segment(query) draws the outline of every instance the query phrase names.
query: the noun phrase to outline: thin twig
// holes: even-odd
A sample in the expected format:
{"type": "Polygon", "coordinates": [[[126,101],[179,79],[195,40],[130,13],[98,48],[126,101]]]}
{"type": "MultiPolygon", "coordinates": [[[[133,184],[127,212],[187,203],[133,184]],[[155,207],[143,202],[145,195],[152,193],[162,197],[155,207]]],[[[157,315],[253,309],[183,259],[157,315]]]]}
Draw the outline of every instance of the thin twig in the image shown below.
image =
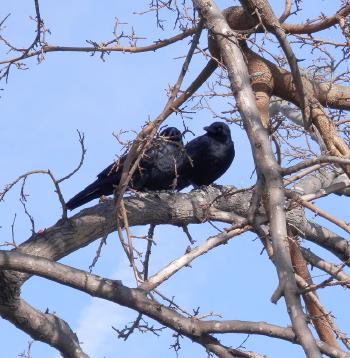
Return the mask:
{"type": "Polygon", "coordinates": [[[68,179],[74,175],[80,169],[83,164],[85,157],[86,151],[87,151],[84,144],[85,137],[84,133],[83,133],[78,130],[77,131],[79,137],[79,141],[81,148],[81,156],[80,161],[76,168],[70,173],[63,177],[57,180],[57,182],[58,184],[68,179]]]}
{"type": "Polygon", "coordinates": [[[350,227],[343,221],[334,217],[334,216],[317,207],[311,203],[302,199],[298,194],[289,190],[286,190],[286,196],[294,200],[298,203],[311,210],[312,211],[317,215],[319,215],[333,223],[341,228],[345,231],[350,234],[350,227]]]}
{"type": "Polygon", "coordinates": [[[45,45],[39,50],[30,52],[20,56],[0,61],[0,65],[3,64],[12,64],[21,60],[47,53],[54,52],[89,52],[96,53],[94,52],[108,53],[112,52],[135,53],[152,52],[161,48],[165,47],[178,41],[182,40],[191,35],[195,32],[195,29],[189,29],[175,36],[168,39],[161,40],[155,41],[154,44],[138,47],[133,46],[129,47],[123,46],[101,46],[97,44],[92,47],[61,46],[49,45],[45,45]]]}
{"type": "Polygon", "coordinates": [[[89,272],[92,273],[92,270],[95,266],[98,261],[98,260],[101,256],[102,249],[103,245],[106,245],[106,242],[108,235],[105,235],[105,236],[101,238],[98,248],[97,248],[95,256],[90,266],[89,267],[89,272]]]}
{"type": "Polygon", "coordinates": [[[350,164],[350,159],[347,159],[334,156],[322,156],[315,158],[301,162],[297,164],[287,168],[281,168],[281,171],[283,175],[289,175],[300,170],[313,166],[317,164],[329,163],[330,164],[350,164]]]}
{"type": "Polygon", "coordinates": [[[145,282],[148,278],[149,267],[149,263],[151,252],[152,247],[154,240],[154,233],[156,225],[150,225],[150,226],[147,237],[148,241],[147,242],[147,247],[145,255],[145,259],[143,264],[144,268],[143,273],[143,279],[145,282]]]}

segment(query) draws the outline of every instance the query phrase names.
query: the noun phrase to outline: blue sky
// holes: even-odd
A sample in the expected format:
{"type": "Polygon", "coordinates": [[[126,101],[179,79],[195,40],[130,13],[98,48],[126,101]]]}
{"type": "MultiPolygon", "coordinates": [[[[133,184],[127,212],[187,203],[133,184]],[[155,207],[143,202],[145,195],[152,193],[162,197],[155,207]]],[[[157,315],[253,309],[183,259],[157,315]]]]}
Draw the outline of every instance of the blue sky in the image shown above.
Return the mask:
{"type": "MultiPolygon", "coordinates": [[[[35,169],[50,169],[56,177],[64,176],[76,166],[81,156],[76,129],[85,133],[87,152],[83,168],[72,178],[61,186],[66,200],[92,181],[97,173],[112,161],[122,148],[111,134],[123,129],[138,131],[144,122],[160,113],[166,101],[166,89],[176,81],[183,59],[174,59],[187,53],[187,39],[157,52],[136,55],[113,53],[104,62],[98,57],[83,53],[49,53],[39,66],[34,58],[26,62],[30,69],[23,71],[13,70],[1,96],[0,166],[3,170],[0,179],[0,188],[24,172],[35,169]]],[[[277,278],[274,267],[264,254],[260,255],[261,245],[252,234],[233,239],[228,245],[218,248],[179,273],[161,287],[161,291],[169,296],[176,296],[176,302],[189,311],[200,306],[202,314],[215,311],[228,319],[261,320],[286,326],[290,323],[282,300],[276,305],[270,304],[270,298],[277,285],[277,278]]],[[[166,331],[160,338],[150,334],[136,334],[125,342],[118,340],[110,326],[121,328],[136,317],[136,313],[39,278],[31,278],[23,287],[23,297],[32,305],[42,310],[47,308],[67,321],[77,333],[90,357],[136,356],[142,350],[143,357],[176,356],[168,347],[173,343],[172,332],[166,331]]],[[[66,1],[55,2],[41,0],[41,14],[52,33],[47,39],[49,44],[85,46],[85,40],[106,41],[112,38],[113,24],[116,17],[130,25],[124,25],[126,32],[132,23],[137,34],[148,38],[140,43],[147,44],[171,34],[172,22],[168,24],[169,31],[163,32],[156,28],[154,14],[133,15],[134,11],[146,10],[148,2],[127,3],[107,0],[101,5],[94,1],[66,1]]],[[[60,214],[60,205],[48,177],[37,175],[29,178],[26,187],[29,211],[35,217],[37,229],[48,227],[56,222],[60,214]]],[[[35,24],[27,17],[34,14],[32,1],[11,0],[0,2],[0,19],[10,13],[3,35],[19,46],[30,44],[35,24]]],[[[236,158],[230,169],[217,183],[244,187],[250,185],[253,167],[250,149],[245,133],[236,127],[231,127],[236,149],[236,158]]],[[[1,241],[11,241],[11,225],[16,212],[15,236],[18,244],[30,237],[30,225],[18,200],[20,187],[16,186],[0,205],[1,241]]],[[[174,227],[157,227],[151,267],[152,273],[183,253],[188,243],[181,230],[174,227]]],[[[133,286],[132,274],[120,247],[117,236],[113,234],[109,238],[102,257],[93,272],[102,276],[119,279],[133,286]]],[[[301,354],[300,347],[261,337],[250,337],[245,344],[246,348],[272,357],[294,357],[301,354]]],[[[3,357],[15,357],[25,349],[30,338],[5,321],[0,319],[0,343],[3,357]]],[[[61,261],[78,268],[89,269],[98,243],[93,243],[61,261]]],[[[202,127],[214,121],[208,111],[190,114],[186,123],[198,135],[203,133],[202,127]]],[[[190,231],[199,244],[216,230],[207,224],[190,226],[190,231]]],[[[202,357],[205,353],[202,348],[185,339],[182,343],[181,357],[202,357]]],[[[37,341],[32,347],[32,358],[57,357],[56,351],[37,341]]],[[[322,297],[330,308],[345,304],[345,293],[337,287],[336,298],[322,292],[322,297]]],[[[185,85],[195,78],[206,62],[201,56],[194,56],[185,85]]],[[[221,340],[235,347],[245,339],[245,335],[228,335],[221,340]]],[[[327,14],[333,13],[336,1],[322,1],[322,10],[327,14]]],[[[166,123],[181,127],[182,119],[174,114],[166,123]]],[[[341,328],[348,328],[349,316],[339,316],[341,328]]],[[[147,228],[139,227],[132,230],[135,235],[147,234],[147,228]]],[[[233,4],[229,1],[216,1],[221,9],[233,4]]],[[[4,48],[0,47],[1,58],[7,57],[4,52],[4,48]]],[[[334,214],[346,217],[346,212],[338,213],[335,209],[334,214]]],[[[279,3],[276,12],[282,11],[279,3]]],[[[305,6],[312,8],[309,1],[305,6]]]]}

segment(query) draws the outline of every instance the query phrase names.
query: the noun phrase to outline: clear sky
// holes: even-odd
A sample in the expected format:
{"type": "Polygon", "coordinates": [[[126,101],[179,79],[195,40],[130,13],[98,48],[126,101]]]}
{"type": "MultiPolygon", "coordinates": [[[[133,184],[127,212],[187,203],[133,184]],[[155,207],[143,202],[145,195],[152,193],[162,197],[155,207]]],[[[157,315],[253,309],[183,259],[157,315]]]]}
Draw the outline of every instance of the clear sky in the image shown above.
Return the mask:
{"type": "MultiPolygon", "coordinates": [[[[87,152],[83,167],[74,177],[62,184],[62,190],[66,200],[94,180],[96,173],[112,162],[121,149],[113,135],[123,129],[138,131],[147,118],[154,119],[161,111],[166,101],[166,89],[175,82],[187,51],[189,39],[153,53],[135,54],[112,53],[103,63],[97,54],[93,57],[85,53],[49,53],[39,66],[34,58],[25,62],[30,69],[23,71],[12,70],[8,85],[2,84],[0,103],[1,118],[0,131],[0,189],[26,171],[37,169],[50,169],[57,178],[64,176],[76,166],[81,156],[76,129],[85,133],[87,152]]],[[[276,305],[270,304],[270,298],[277,285],[276,271],[264,253],[260,256],[261,244],[253,235],[245,235],[195,261],[191,268],[183,269],[160,288],[165,295],[176,297],[176,302],[189,311],[200,306],[201,313],[215,312],[227,319],[260,320],[287,326],[289,322],[283,299],[276,305]]],[[[142,357],[172,357],[176,354],[168,348],[175,341],[168,329],[160,337],[150,334],[135,334],[125,342],[118,340],[111,327],[122,328],[137,316],[135,312],[89,296],[40,278],[31,278],[23,287],[23,298],[35,307],[44,311],[48,309],[67,321],[83,343],[83,349],[92,357],[96,358],[138,355],[142,351],[142,357]]],[[[85,46],[86,40],[105,41],[113,38],[113,25],[116,17],[126,24],[123,29],[127,32],[133,24],[136,34],[147,38],[139,44],[147,44],[177,32],[171,32],[174,22],[169,22],[166,33],[156,29],[154,12],[140,16],[132,13],[145,10],[149,1],[128,2],[107,0],[102,3],[90,0],[62,1],[56,2],[41,0],[41,14],[52,34],[46,38],[50,45],[85,46]]],[[[35,220],[37,229],[52,226],[60,217],[60,207],[53,186],[47,177],[38,174],[28,179],[25,191],[28,195],[28,207],[35,220]]],[[[10,13],[3,35],[21,48],[32,41],[35,25],[28,15],[35,16],[32,1],[11,0],[0,2],[0,20],[10,13]]],[[[14,229],[17,243],[21,243],[30,236],[30,224],[19,201],[19,185],[0,204],[0,241],[11,241],[11,225],[17,213],[14,229]]],[[[244,187],[251,185],[253,167],[250,149],[245,133],[232,125],[232,134],[236,148],[236,158],[230,169],[217,183],[244,187]]],[[[152,273],[183,253],[189,243],[179,228],[157,227],[151,267],[152,273]]],[[[134,285],[131,271],[121,249],[116,234],[112,234],[93,273],[106,277],[120,279],[127,284],[134,285]]],[[[301,349],[290,344],[252,335],[244,344],[247,349],[265,354],[271,358],[301,356],[301,349]]],[[[0,320],[0,335],[1,357],[14,358],[26,349],[29,337],[4,320],[0,320]]],[[[87,270],[94,258],[97,242],[63,259],[63,263],[87,270]]],[[[203,133],[202,127],[211,123],[214,119],[208,110],[190,114],[186,122],[197,136],[203,133]]],[[[190,231],[198,244],[217,232],[207,224],[190,226],[190,231]]],[[[184,338],[180,357],[202,357],[206,354],[201,347],[184,338]]],[[[36,341],[32,347],[32,358],[57,357],[56,350],[36,341]]],[[[194,57],[185,85],[195,78],[206,62],[201,55],[194,57]]],[[[345,304],[345,296],[340,288],[334,300],[325,293],[323,298],[330,309],[345,304]]],[[[234,347],[240,346],[246,335],[228,335],[222,338],[223,342],[234,347]]],[[[320,1],[318,6],[325,14],[332,14],[339,1],[320,1]]],[[[166,123],[181,128],[182,119],[174,114],[166,123]]],[[[349,315],[337,318],[342,329],[348,328],[349,315]]],[[[135,235],[146,235],[148,228],[139,227],[132,230],[135,235]]],[[[232,5],[231,1],[220,0],[216,2],[222,8],[232,5]]],[[[305,2],[310,9],[308,16],[316,16],[311,2],[305,2]]],[[[6,54],[0,44],[1,60],[13,54],[6,54]]],[[[281,2],[275,1],[277,12],[281,12],[281,2]]],[[[186,141],[193,138],[188,134],[186,141]]],[[[293,22],[301,21],[294,17],[293,22]]]]}

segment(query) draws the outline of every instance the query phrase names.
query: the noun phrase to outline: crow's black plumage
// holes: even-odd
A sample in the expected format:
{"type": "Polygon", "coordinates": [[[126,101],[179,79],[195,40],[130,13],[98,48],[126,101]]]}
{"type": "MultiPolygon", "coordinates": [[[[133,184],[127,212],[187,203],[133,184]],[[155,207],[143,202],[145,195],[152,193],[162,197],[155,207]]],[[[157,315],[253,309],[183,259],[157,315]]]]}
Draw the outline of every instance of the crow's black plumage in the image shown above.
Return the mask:
{"type": "MultiPolygon", "coordinates": [[[[183,146],[181,133],[176,127],[168,127],[161,132],[153,141],[151,146],[144,154],[139,164],[138,168],[134,173],[129,183],[129,188],[137,190],[162,190],[175,189],[177,186],[177,179],[186,160],[186,157],[183,146]]],[[[120,181],[126,154],[120,158],[119,162],[112,164],[99,173],[96,180],[76,195],[66,203],[68,209],[72,210],[86,203],[103,195],[111,195],[120,181]]]]}
{"type": "Polygon", "coordinates": [[[225,173],[231,164],[235,155],[234,144],[231,138],[231,133],[228,125],[222,122],[214,122],[209,126],[203,128],[207,133],[192,140],[185,146],[185,150],[189,159],[182,168],[181,174],[178,182],[177,189],[180,190],[187,186],[192,184],[195,188],[204,185],[208,185],[212,183],[225,173]]]}

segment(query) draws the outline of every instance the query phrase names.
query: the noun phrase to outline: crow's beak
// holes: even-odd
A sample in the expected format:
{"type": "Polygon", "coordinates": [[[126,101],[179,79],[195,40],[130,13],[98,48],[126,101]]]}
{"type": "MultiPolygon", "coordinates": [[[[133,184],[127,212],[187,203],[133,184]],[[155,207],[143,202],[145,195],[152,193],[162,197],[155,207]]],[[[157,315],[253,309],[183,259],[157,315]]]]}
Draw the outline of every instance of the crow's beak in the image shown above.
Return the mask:
{"type": "Polygon", "coordinates": [[[204,130],[208,132],[209,131],[209,127],[207,126],[206,126],[202,128],[204,129],[204,130]]]}

